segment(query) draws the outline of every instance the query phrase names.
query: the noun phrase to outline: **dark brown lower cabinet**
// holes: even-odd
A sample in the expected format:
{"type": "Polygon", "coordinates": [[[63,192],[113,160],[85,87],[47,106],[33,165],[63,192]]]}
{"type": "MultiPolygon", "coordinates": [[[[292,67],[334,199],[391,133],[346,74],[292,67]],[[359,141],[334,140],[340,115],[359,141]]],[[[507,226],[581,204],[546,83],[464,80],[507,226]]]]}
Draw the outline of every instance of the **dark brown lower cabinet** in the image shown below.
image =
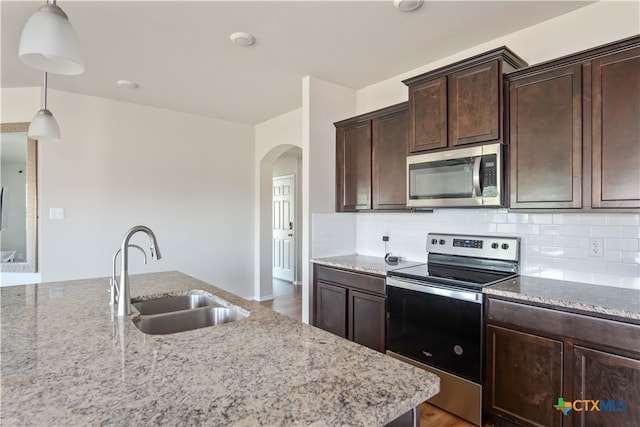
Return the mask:
{"type": "Polygon", "coordinates": [[[500,327],[488,326],[487,331],[488,342],[487,379],[487,402],[493,412],[503,415],[506,419],[520,422],[525,425],[562,426],[562,414],[551,407],[550,403],[562,396],[563,342],[500,327]]]}
{"type": "Polygon", "coordinates": [[[314,280],[313,284],[314,302],[314,312],[312,318],[315,326],[332,333],[383,353],[386,351],[386,297],[384,293],[384,277],[321,266],[314,264],[314,280]]]}
{"type": "Polygon", "coordinates": [[[385,336],[386,324],[386,298],[353,290],[349,290],[349,309],[348,314],[349,332],[348,336],[352,341],[373,349],[384,353],[386,350],[385,336]]]}
{"type": "Polygon", "coordinates": [[[573,400],[599,400],[599,411],[591,410],[572,413],[571,425],[576,426],[640,426],[640,364],[640,360],[616,355],[610,353],[579,346],[575,346],[573,350],[574,371],[573,380],[573,400]]]}
{"type": "Polygon", "coordinates": [[[316,326],[322,329],[344,338],[347,338],[347,289],[345,288],[320,281],[318,281],[316,286],[317,292],[317,316],[318,322],[316,326]]]}
{"type": "Polygon", "coordinates": [[[486,301],[486,372],[484,410],[486,418],[496,425],[581,427],[586,426],[640,426],[640,324],[609,319],[489,297],[486,301]],[[556,408],[560,400],[571,405],[566,414],[556,408]]]}

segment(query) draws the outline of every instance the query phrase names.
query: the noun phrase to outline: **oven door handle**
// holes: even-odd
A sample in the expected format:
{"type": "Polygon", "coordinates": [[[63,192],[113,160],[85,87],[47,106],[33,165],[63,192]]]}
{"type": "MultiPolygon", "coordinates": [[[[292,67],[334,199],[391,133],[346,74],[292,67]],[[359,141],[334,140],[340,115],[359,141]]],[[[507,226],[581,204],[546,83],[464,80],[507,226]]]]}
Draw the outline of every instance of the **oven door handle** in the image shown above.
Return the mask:
{"type": "Polygon", "coordinates": [[[482,292],[468,292],[455,289],[445,288],[404,280],[398,280],[393,278],[387,277],[386,282],[386,286],[396,287],[419,292],[432,294],[480,304],[482,303],[482,292]]]}

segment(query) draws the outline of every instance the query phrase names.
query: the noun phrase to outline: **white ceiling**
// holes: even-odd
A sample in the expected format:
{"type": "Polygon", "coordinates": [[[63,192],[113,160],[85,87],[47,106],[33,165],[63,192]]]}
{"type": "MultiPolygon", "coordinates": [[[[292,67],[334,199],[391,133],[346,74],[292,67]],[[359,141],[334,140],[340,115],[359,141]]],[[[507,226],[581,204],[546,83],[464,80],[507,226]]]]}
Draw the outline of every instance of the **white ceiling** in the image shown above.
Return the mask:
{"type": "MultiPolygon", "coordinates": [[[[409,13],[394,9],[391,1],[63,1],[58,1],[78,33],[85,54],[86,72],[77,76],[49,75],[49,88],[148,105],[206,116],[253,124],[278,116],[301,106],[302,77],[310,75],[357,90],[485,42],[566,13],[591,3],[582,1],[427,1],[416,11],[409,13]],[[241,48],[230,41],[229,35],[237,31],[251,32],[258,40],[254,46],[241,48]],[[139,89],[127,90],[115,85],[120,78],[139,83],[139,89]]],[[[18,61],[17,52],[21,30],[28,18],[43,2],[1,0],[1,87],[41,86],[42,74],[18,61]]]]}

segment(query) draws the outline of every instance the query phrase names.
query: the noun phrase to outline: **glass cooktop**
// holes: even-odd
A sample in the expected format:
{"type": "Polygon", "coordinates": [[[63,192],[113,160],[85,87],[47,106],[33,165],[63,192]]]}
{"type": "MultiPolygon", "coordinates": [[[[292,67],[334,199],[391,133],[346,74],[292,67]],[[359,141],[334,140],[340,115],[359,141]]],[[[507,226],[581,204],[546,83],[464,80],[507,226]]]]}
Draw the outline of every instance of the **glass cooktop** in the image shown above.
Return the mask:
{"type": "Polygon", "coordinates": [[[387,272],[388,276],[401,277],[424,282],[427,284],[446,284],[469,288],[481,288],[517,276],[517,275],[511,272],[503,272],[491,270],[470,269],[436,264],[421,264],[419,265],[391,270],[387,272]]]}

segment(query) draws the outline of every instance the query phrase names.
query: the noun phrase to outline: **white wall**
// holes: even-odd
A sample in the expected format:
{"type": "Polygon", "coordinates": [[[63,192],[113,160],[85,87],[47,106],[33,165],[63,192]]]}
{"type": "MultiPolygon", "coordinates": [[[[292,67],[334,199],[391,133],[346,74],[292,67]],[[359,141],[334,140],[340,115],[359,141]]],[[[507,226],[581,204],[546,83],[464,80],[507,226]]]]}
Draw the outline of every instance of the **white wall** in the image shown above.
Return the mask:
{"type": "Polygon", "coordinates": [[[303,137],[303,171],[305,171],[303,178],[303,244],[302,255],[302,298],[303,302],[302,319],[305,323],[309,321],[309,306],[310,302],[309,287],[311,280],[309,264],[312,251],[313,239],[311,228],[313,214],[335,211],[335,128],[333,123],[355,113],[355,91],[311,76],[305,76],[302,83],[303,137]]]}
{"type": "MultiPolygon", "coordinates": [[[[434,213],[354,214],[322,213],[313,216],[313,257],[331,256],[356,252],[365,255],[384,256],[384,245],[380,239],[383,234],[390,235],[389,250],[404,258],[425,262],[426,232],[496,233],[521,237],[523,245],[522,273],[528,275],[619,287],[640,289],[640,216],[636,214],[533,214],[510,213],[506,210],[467,210],[445,209],[434,213]],[[604,258],[588,257],[587,248],[589,237],[603,238],[605,245],[604,258]],[[351,235],[348,231],[353,220],[356,231],[351,235]]],[[[357,115],[407,100],[408,92],[402,80],[495,48],[506,45],[532,65],[538,63],[638,34],[640,30],[640,2],[599,2],[568,14],[481,45],[357,91],[357,115]]]]}
{"type": "MultiPolygon", "coordinates": [[[[130,273],[171,270],[179,270],[242,296],[251,296],[253,285],[252,257],[253,253],[253,126],[246,125],[138,105],[50,90],[48,104],[61,127],[62,141],[54,144],[40,143],[38,151],[39,181],[39,257],[42,282],[110,275],[112,254],[118,249],[124,233],[132,226],[143,223],[155,231],[164,258],[159,261],[151,260],[145,267],[137,251],[131,253],[130,273]],[[65,208],[64,220],[52,220],[47,217],[50,207],[65,208]]],[[[131,241],[147,247],[146,236],[138,235],[131,241]]],[[[13,108],[6,105],[3,92],[3,113],[13,108]]],[[[34,112],[22,120],[29,121],[34,112]]]]}

